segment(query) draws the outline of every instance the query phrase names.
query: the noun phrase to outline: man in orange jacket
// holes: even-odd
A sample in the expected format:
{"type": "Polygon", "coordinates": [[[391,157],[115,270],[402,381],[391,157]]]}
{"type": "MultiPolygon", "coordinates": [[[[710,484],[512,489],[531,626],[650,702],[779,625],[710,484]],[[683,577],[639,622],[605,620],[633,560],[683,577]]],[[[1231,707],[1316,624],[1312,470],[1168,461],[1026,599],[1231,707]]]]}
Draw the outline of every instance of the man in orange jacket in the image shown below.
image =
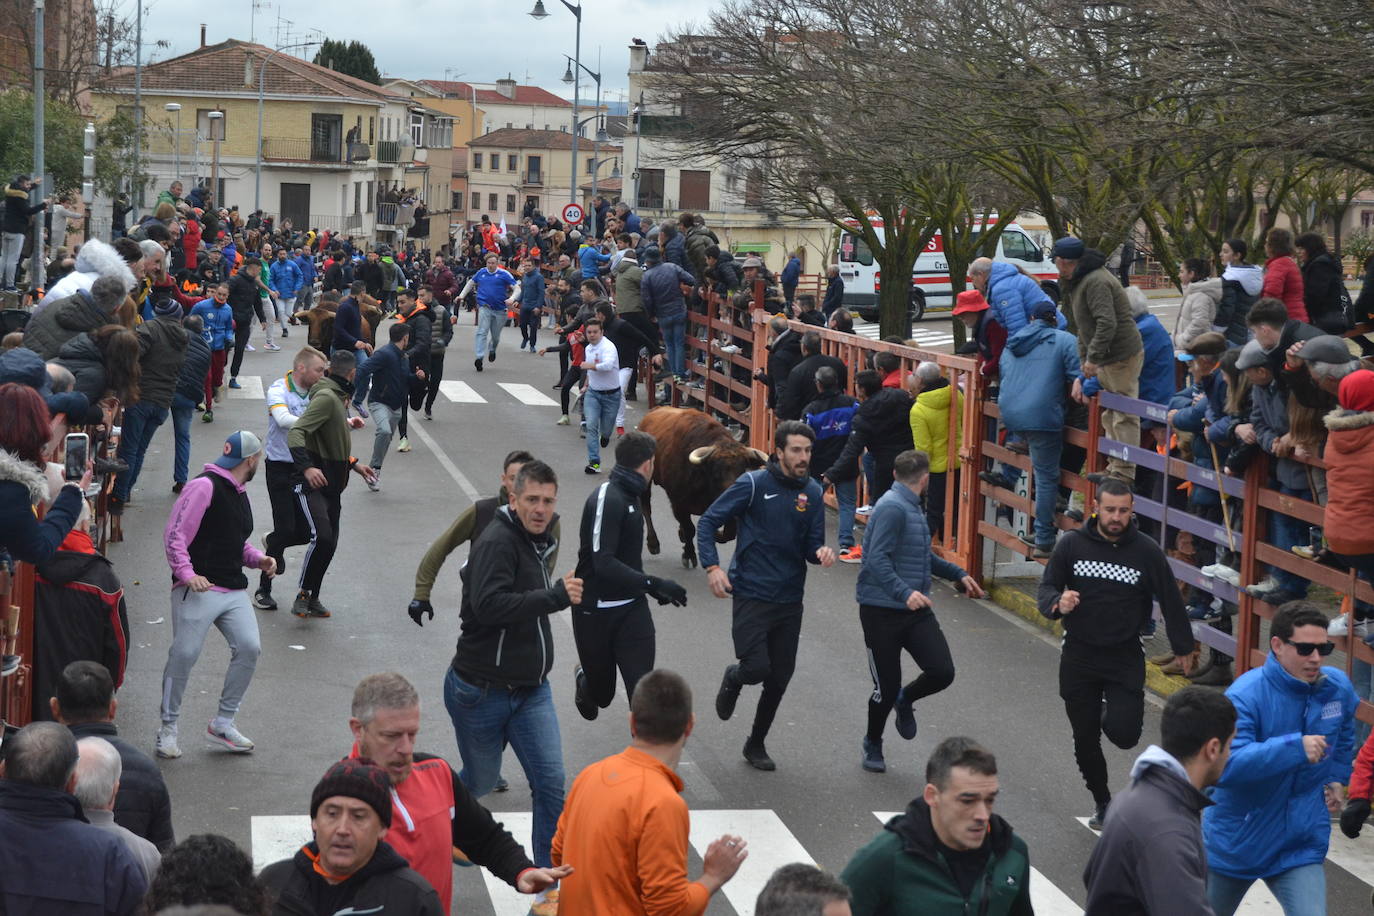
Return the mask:
{"type": "Polygon", "coordinates": [[[648,912],[670,916],[699,916],[706,911],[710,896],[732,878],[747,855],[745,840],[726,834],[711,843],[703,858],[703,874],[695,883],[687,880],[689,816],[676,768],[694,724],[690,689],[681,675],[658,668],[644,676],[633,691],[629,721],[633,741],[627,749],[587,767],[580,773],[567,797],[552,846],[552,860],[556,866],[570,860],[579,863],[576,873],[561,882],[560,910],[567,913],[593,913],[599,916],[634,916],[648,912]]]}

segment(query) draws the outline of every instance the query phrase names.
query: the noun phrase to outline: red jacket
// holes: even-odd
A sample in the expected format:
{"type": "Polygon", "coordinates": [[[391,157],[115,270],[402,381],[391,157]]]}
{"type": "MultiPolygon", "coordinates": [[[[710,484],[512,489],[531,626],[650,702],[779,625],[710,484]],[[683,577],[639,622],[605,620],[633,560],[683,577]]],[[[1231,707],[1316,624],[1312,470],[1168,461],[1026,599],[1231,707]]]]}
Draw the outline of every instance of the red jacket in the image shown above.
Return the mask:
{"type": "Polygon", "coordinates": [[[1280,299],[1288,310],[1288,317],[1306,323],[1310,323],[1304,299],[1304,289],[1302,275],[1294,259],[1290,256],[1285,255],[1269,259],[1266,263],[1261,296],[1280,299]]]}
{"type": "Polygon", "coordinates": [[[187,219],[181,241],[183,246],[186,269],[195,270],[197,266],[198,254],[203,232],[201,224],[197,218],[187,219]]]}
{"type": "Polygon", "coordinates": [[[1374,732],[1370,738],[1366,740],[1355,760],[1349,785],[1348,794],[1351,799],[1370,799],[1374,786],[1374,732]]]}

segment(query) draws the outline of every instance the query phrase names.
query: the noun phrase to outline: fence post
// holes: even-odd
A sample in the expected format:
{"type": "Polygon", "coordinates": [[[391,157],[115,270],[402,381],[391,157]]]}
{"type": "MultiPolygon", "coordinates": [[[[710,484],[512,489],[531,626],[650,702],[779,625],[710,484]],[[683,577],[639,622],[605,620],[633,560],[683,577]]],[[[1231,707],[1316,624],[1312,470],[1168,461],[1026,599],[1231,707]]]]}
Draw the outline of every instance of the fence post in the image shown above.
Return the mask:
{"type": "MultiPolygon", "coordinates": [[[[1267,480],[1268,468],[1268,456],[1260,452],[1250,464],[1245,477],[1245,492],[1242,513],[1242,542],[1240,572],[1243,582],[1259,582],[1257,576],[1256,545],[1259,539],[1259,495],[1262,480],[1267,480]]],[[[1242,588],[1238,594],[1239,604],[1236,663],[1235,672],[1237,676],[1253,667],[1252,653],[1258,637],[1256,622],[1255,599],[1242,588]]]]}

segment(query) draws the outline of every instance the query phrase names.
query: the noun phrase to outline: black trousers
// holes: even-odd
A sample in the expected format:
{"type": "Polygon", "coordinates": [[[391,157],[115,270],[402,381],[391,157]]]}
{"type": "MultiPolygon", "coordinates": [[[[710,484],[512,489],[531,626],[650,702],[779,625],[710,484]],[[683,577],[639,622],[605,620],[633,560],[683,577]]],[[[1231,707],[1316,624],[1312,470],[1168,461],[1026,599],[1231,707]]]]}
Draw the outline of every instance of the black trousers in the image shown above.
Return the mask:
{"type": "Polygon", "coordinates": [[[1066,643],[1062,651],[1059,675],[1059,689],[1071,727],[1075,758],[1086,785],[1098,805],[1111,799],[1106,763],[1101,746],[1102,735],[1119,748],[1130,749],[1137,745],[1143,731],[1145,663],[1142,650],[1136,642],[1115,648],[1089,647],[1066,643]]]}
{"type": "Polygon", "coordinates": [[[738,664],[738,677],[742,684],[762,684],[763,690],[759,700],[751,733],[751,740],[762,741],[770,729],[783,695],[794,672],[803,612],[802,603],[782,604],[735,596],[732,603],[732,636],[738,664]]]}
{"type": "Polygon", "coordinates": [[[443,374],[445,355],[444,350],[436,353],[432,352],[430,358],[424,402],[425,413],[430,413],[440,391],[440,383],[443,379],[443,374]]]}
{"type": "Polygon", "coordinates": [[[237,321],[234,334],[234,350],[230,368],[230,375],[233,379],[238,375],[249,339],[252,328],[251,321],[237,321]]]}
{"type": "MultiPolygon", "coordinates": [[[[265,538],[266,553],[276,561],[276,574],[281,575],[285,570],[284,551],[289,547],[309,543],[310,539],[308,523],[294,492],[292,481],[294,462],[266,460],[265,466],[266,485],[272,511],[273,529],[265,538]]],[[[260,589],[271,593],[271,579],[263,572],[260,577],[260,589]]]]}
{"type": "Polygon", "coordinates": [[[950,687],[955,677],[955,669],[948,644],[934,613],[928,607],[913,611],[861,604],[860,616],[874,689],[868,704],[868,738],[878,740],[882,739],[888,716],[900,692],[904,692],[903,702],[914,702],[950,687]],[[921,670],[920,675],[903,688],[901,682],[901,655],[904,650],[911,655],[921,670]]]}
{"type": "Polygon", "coordinates": [[[572,623],[575,642],[585,681],[585,694],[601,708],[609,707],[615,697],[615,678],[618,669],[625,688],[627,699],[631,698],[637,681],[654,668],[656,653],[655,629],[648,602],[642,597],[627,604],[615,607],[580,606],[573,608],[572,623]]]}
{"type": "MultiPolygon", "coordinates": [[[[649,339],[653,341],[658,341],[659,337],[658,329],[644,312],[640,311],[620,314],[620,317],[640,331],[649,339]]],[[[626,388],[626,396],[635,395],[638,379],[638,367],[639,363],[637,359],[632,367],[632,374],[626,388]]]]}
{"type": "Polygon", "coordinates": [[[294,489],[297,501],[303,512],[310,535],[299,585],[300,589],[318,597],[323,578],[332,560],[338,542],[341,506],[341,494],[329,485],[319,489],[312,489],[306,484],[297,484],[294,489]]]}

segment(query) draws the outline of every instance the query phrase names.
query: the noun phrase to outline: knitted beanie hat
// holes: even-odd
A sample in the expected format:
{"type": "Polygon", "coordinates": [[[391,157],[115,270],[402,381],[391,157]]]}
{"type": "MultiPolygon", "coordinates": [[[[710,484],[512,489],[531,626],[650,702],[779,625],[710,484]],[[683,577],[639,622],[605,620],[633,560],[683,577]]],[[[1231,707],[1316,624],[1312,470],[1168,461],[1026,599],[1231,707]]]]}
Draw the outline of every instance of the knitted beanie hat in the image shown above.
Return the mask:
{"type": "Polygon", "coordinates": [[[363,801],[375,810],[384,826],[389,827],[392,819],[391,782],[387,773],[368,758],[345,758],[331,766],[318,783],[312,793],[309,813],[313,819],[322,803],[330,797],[341,796],[353,798],[363,801]]]}

